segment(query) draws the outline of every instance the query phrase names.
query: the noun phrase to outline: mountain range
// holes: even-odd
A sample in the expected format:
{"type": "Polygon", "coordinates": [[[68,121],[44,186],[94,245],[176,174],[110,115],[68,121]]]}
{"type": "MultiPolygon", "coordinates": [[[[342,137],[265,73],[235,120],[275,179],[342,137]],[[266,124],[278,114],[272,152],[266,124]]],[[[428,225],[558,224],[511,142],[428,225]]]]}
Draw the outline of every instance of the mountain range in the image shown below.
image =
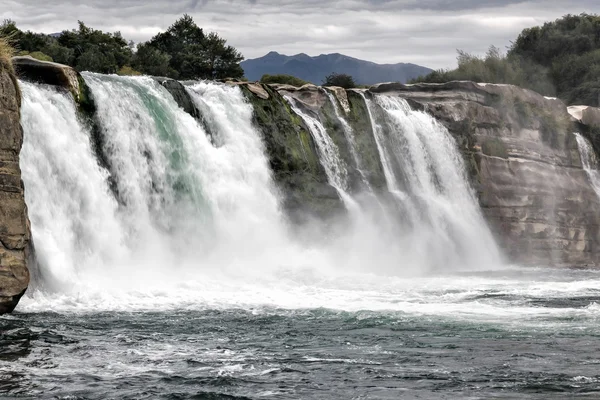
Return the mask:
{"type": "Polygon", "coordinates": [[[245,72],[245,76],[252,81],[258,81],[265,74],[275,75],[280,74],[288,74],[318,85],[322,84],[326,77],[332,73],[342,73],[351,75],[357,84],[368,85],[384,82],[400,82],[405,83],[409,80],[433,71],[429,68],[409,63],[387,64],[379,64],[350,57],[339,53],[329,54],[324,54],[314,57],[309,56],[303,53],[292,56],[283,55],[273,51],[262,57],[243,61],[241,65],[245,72]]]}

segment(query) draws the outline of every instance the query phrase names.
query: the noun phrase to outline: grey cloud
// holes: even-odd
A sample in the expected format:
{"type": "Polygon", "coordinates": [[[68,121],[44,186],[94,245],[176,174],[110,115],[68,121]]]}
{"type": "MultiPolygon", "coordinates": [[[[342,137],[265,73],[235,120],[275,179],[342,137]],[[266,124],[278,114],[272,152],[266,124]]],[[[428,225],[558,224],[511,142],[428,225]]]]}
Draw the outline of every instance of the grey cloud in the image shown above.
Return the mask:
{"type": "Polygon", "coordinates": [[[411,62],[437,68],[454,66],[456,48],[481,54],[492,44],[504,49],[522,29],[555,19],[567,13],[600,12],[600,3],[596,0],[565,1],[561,0],[305,0],[48,0],[0,0],[0,18],[13,18],[22,29],[46,32],[53,32],[75,28],[79,19],[96,28],[111,31],[119,30],[127,38],[137,41],[147,40],[158,32],[165,29],[184,13],[189,13],[206,31],[217,31],[248,58],[259,57],[272,50],[289,54],[302,52],[313,55],[322,53],[337,52],[382,63],[411,62]]]}

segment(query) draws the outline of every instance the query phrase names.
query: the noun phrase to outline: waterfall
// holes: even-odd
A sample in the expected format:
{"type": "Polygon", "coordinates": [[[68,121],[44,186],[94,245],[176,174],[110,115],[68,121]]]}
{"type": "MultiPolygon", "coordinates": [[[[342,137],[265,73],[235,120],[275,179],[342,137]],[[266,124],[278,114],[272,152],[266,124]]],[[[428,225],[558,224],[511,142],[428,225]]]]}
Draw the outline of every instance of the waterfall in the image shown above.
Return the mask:
{"type": "Polygon", "coordinates": [[[301,117],[309,129],[316,144],[320,157],[321,162],[326,172],[330,184],[335,187],[342,196],[348,188],[348,173],[344,162],[341,158],[337,147],[320,121],[316,118],[303,111],[298,105],[295,99],[289,96],[285,96],[285,98],[294,112],[301,117]]]}
{"type": "Polygon", "coordinates": [[[578,133],[575,133],[576,138],[583,168],[587,174],[593,188],[596,194],[600,197],[600,173],[597,168],[598,166],[598,161],[594,151],[588,140],[578,133]]]}
{"type": "Polygon", "coordinates": [[[21,116],[24,133],[24,138],[20,161],[32,233],[36,246],[37,257],[45,268],[42,272],[45,283],[49,285],[57,281],[64,285],[74,285],[79,266],[89,266],[93,268],[112,263],[126,255],[128,251],[120,222],[117,217],[118,205],[111,192],[107,181],[108,173],[99,166],[93,154],[90,131],[78,121],[75,105],[70,95],[48,87],[44,87],[25,82],[20,82],[23,97],[21,116]]]}
{"type": "Polygon", "coordinates": [[[116,293],[179,291],[189,278],[228,272],[243,273],[246,259],[265,264],[280,251],[288,251],[285,221],[281,215],[279,195],[274,185],[259,133],[252,124],[252,109],[239,89],[212,83],[201,83],[190,88],[190,93],[205,104],[215,134],[219,136],[220,147],[213,146],[200,124],[178,107],[169,93],[152,79],[145,77],[119,77],[85,73],[84,77],[93,94],[97,107],[97,120],[102,136],[102,147],[96,150],[92,144],[90,130],[78,117],[75,104],[68,94],[44,87],[23,82],[23,126],[25,131],[21,162],[34,239],[38,255],[43,265],[44,278],[59,292],[116,293]],[[108,169],[100,166],[95,151],[102,151],[108,169]],[[116,185],[113,191],[109,184],[109,177],[116,185]]]}
{"type": "MultiPolygon", "coordinates": [[[[379,96],[367,102],[377,146],[394,201],[371,192],[359,202],[348,191],[346,163],[322,123],[292,99],[287,99],[309,128],[330,184],[337,189],[350,212],[346,220],[337,220],[324,232],[318,223],[291,230],[281,206],[282,194],[274,182],[261,132],[253,124],[253,109],[238,87],[206,82],[190,83],[186,88],[212,134],[209,139],[203,125],[179,107],[168,91],[149,77],[122,77],[85,73],[84,78],[92,93],[97,107],[93,125],[80,115],[70,94],[49,87],[22,82],[24,142],[21,159],[26,198],[44,287],[30,293],[41,304],[107,308],[150,308],[201,302],[209,298],[235,298],[242,287],[249,299],[280,287],[282,297],[287,289],[313,282],[338,282],[338,277],[349,275],[352,282],[365,274],[409,275],[457,269],[488,268],[497,259],[497,251],[466,180],[461,158],[449,133],[428,115],[412,111],[403,100],[379,96]]],[[[355,134],[333,103],[351,148],[355,134]]],[[[361,157],[355,146],[351,156],[361,157]]]]}
{"type": "Polygon", "coordinates": [[[379,155],[381,160],[385,178],[389,191],[395,194],[399,194],[399,187],[392,169],[389,155],[384,147],[384,138],[382,126],[377,123],[373,112],[375,106],[372,101],[365,96],[364,92],[360,91],[359,93],[363,99],[367,107],[368,115],[379,155]]]}
{"type": "MultiPolygon", "coordinates": [[[[396,97],[376,96],[374,101],[384,111],[388,129],[387,135],[383,134],[384,130],[382,125],[374,127],[381,158],[385,161],[390,192],[397,190],[402,181],[404,196],[396,196],[400,206],[405,209],[404,214],[410,222],[408,232],[414,250],[431,265],[454,264],[469,268],[479,268],[483,265],[499,265],[499,253],[494,240],[484,220],[474,195],[468,185],[462,158],[458,152],[456,144],[445,128],[438,123],[430,116],[422,112],[413,111],[405,100],[396,97]],[[393,161],[403,174],[401,180],[394,174],[393,161]]],[[[374,104],[369,104],[369,109],[374,108],[374,104]]]]}
{"type": "Polygon", "coordinates": [[[362,162],[356,147],[356,142],[353,129],[343,116],[339,106],[337,100],[333,94],[327,90],[323,89],[333,107],[336,117],[342,126],[345,138],[348,143],[351,154],[363,182],[368,189],[371,190],[371,186],[366,177],[364,172],[362,168],[362,162]]]}

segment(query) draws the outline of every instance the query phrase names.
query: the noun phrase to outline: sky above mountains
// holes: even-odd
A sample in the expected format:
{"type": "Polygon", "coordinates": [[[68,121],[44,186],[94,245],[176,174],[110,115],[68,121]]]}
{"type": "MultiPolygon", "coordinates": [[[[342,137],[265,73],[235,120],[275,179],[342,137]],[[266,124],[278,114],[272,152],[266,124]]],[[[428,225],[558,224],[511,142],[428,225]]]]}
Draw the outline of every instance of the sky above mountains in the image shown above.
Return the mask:
{"type": "Polygon", "coordinates": [[[246,58],[260,57],[272,50],[288,55],[304,52],[311,55],[336,52],[379,63],[413,63],[433,68],[453,67],[456,63],[456,48],[475,53],[485,53],[490,44],[505,49],[521,30],[560,17],[565,14],[600,13],[600,1],[594,0],[403,0],[138,0],[0,0],[0,19],[14,19],[20,29],[49,33],[76,28],[78,19],[95,28],[110,31],[121,31],[124,37],[138,42],[147,40],[160,31],[164,30],[184,13],[190,14],[198,25],[209,31],[216,31],[242,52],[246,58]]]}

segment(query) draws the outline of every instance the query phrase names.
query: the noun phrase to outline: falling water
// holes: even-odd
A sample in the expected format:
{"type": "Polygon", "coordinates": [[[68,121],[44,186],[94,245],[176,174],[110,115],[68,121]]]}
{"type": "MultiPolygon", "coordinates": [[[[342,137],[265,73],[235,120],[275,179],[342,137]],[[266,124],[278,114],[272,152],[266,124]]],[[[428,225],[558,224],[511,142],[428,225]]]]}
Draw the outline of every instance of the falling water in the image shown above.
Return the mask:
{"type": "Polygon", "coordinates": [[[581,158],[583,168],[588,176],[594,190],[600,198],[600,173],[597,168],[598,162],[595,153],[588,140],[578,133],[575,133],[576,139],[578,146],[581,158]]]}
{"type": "Polygon", "coordinates": [[[260,266],[279,265],[271,260],[284,251],[289,255],[293,251],[287,244],[285,224],[261,140],[252,123],[252,109],[239,89],[211,83],[202,83],[190,88],[190,93],[205,103],[221,145],[213,146],[199,123],[179,108],[169,93],[152,79],[144,77],[130,78],[84,74],[97,105],[97,118],[102,137],[101,149],[92,147],[90,129],[78,119],[75,105],[69,94],[23,82],[23,116],[25,136],[21,162],[38,258],[42,261],[46,280],[54,282],[56,290],[65,293],[72,291],[91,297],[88,302],[114,300],[137,292],[151,294],[127,299],[130,304],[153,302],[158,294],[176,302],[182,297],[197,297],[198,285],[206,284],[220,273],[251,274],[257,272],[246,268],[248,259],[260,266]],[[107,170],[100,166],[94,151],[100,151],[107,162],[107,170]],[[113,191],[109,184],[109,176],[115,184],[113,191]]]}
{"type": "Polygon", "coordinates": [[[481,214],[475,197],[468,185],[462,159],[456,148],[456,144],[445,128],[438,123],[430,116],[422,112],[413,111],[405,100],[395,97],[377,96],[374,101],[384,110],[387,118],[388,136],[383,136],[383,126],[374,127],[380,144],[381,158],[387,159],[390,190],[397,190],[396,185],[403,184],[403,192],[407,196],[397,196],[399,203],[406,208],[405,214],[411,226],[409,243],[413,241],[413,247],[423,260],[429,259],[430,265],[460,265],[464,268],[479,268],[483,265],[490,266],[499,265],[499,253],[491,234],[481,214]],[[403,173],[402,180],[393,174],[394,169],[390,166],[392,159],[403,173]]]}
{"type": "Polygon", "coordinates": [[[320,121],[316,118],[301,110],[294,98],[287,96],[285,98],[289,103],[293,111],[305,122],[309,129],[317,146],[319,153],[321,162],[327,174],[330,184],[338,190],[343,195],[346,191],[348,187],[348,173],[344,162],[341,158],[337,147],[320,121]]]}
{"type": "Polygon", "coordinates": [[[365,96],[364,92],[359,92],[366,104],[371,125],[374,137],[380,157],[385,177],[389,191],[396,194],[400,194],[399,187],[391,165],[390,156],[384,147],[385,138],[383,134],[383,128],[374,117],[373,110],[375,106],[372,101],[365,96]]]}
{"type": "Polygon", "coordinates": [[[345,138],[349,146],[351,154],[359,172],[362,180],[366,187],[371,191],[371,186],[366,177],[362,165],[362,161],[357,150],[355,137],[353,129],[343,116],[339,106],[337,100],[333,94],[327,90],[323,89],[333,107],[336,117],[342,126],[345,138]]]}

